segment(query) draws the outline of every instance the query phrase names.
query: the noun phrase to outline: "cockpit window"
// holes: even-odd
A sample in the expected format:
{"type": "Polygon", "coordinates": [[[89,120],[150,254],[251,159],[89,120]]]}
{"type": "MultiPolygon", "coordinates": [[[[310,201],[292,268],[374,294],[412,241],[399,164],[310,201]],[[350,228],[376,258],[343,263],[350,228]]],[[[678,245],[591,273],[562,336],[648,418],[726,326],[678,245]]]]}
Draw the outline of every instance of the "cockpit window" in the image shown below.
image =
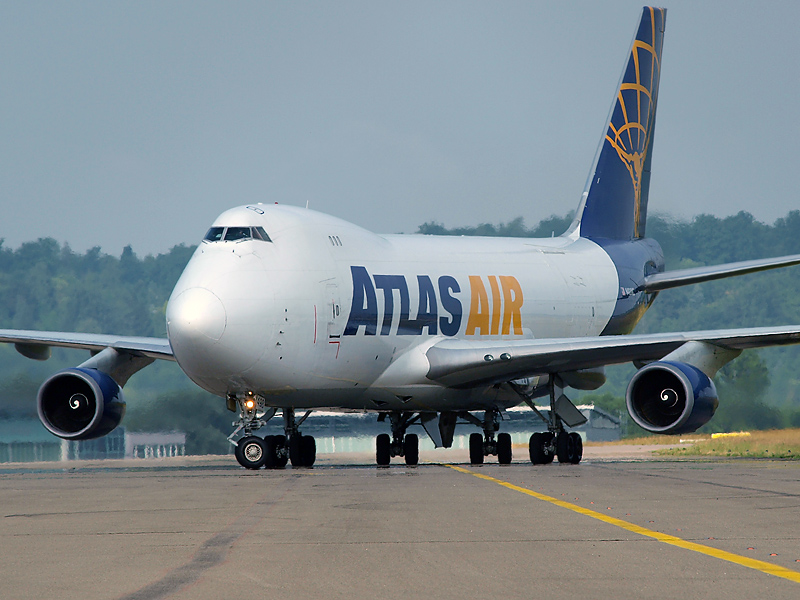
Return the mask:
{"type": "Polygon", "coordinates": [[[268,242],[273,241],[262,227],[258,226],[256,227],[213,227],[209,230],[203,240],[209,242],[230,241],[236,241],[253,239],[268,242]]]}
{"type": "Polygon", "coordinates": [[[263,227],[258,226],[252,228],[253,239],[258,239],[264,241],[271,242],[271,239],[263,228],[263,227]]]}
{"type": "Polygon", "coordinates": [[[204,238],[204,240],[209,241],[218,241],[222,239],[224,231],[224,227],[211,227],[204,238]]]}
{"type": "Polygon", "coordinates": [[[225,233],[224,238],[225,241],[234,241],[247,239],[251,239],[252,237],[251,231],[250,227],[228,227],[225,233]]]}

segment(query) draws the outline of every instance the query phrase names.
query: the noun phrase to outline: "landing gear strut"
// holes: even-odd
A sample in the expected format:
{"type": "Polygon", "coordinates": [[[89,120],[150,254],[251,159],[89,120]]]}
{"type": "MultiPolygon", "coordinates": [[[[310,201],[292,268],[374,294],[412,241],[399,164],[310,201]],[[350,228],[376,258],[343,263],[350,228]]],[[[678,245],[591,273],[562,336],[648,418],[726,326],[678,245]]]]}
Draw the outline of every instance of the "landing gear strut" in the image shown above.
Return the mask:
{"type": "Polygon", "coordinates": [[[302,435],[299,430],[299,427],[311,413],[310,409],[299,420],[295,420],[294,409],[283,409],[284,427],[289,448],[288,455],[293,467],[309,467],[313,466],[316,456],[316,444],[313,436],[302,435]]]}
{"type": "MultiPolygon", "coordinates": [[[[402,412],[393,412],[389,414],[392,433],[391,437],[387,434],[379,434],[376,439],[376,461],[379,466],[389,466],[392,457],[403,456],[407,465],[417,465],[419,460],[419,442],[417,434],[407,434],[406,429],[412,424],[417,422],[418,417],[412,413],[402,412]]],[[[386,415],[382,414],[379,420],[384,420],[386,415]]]]}

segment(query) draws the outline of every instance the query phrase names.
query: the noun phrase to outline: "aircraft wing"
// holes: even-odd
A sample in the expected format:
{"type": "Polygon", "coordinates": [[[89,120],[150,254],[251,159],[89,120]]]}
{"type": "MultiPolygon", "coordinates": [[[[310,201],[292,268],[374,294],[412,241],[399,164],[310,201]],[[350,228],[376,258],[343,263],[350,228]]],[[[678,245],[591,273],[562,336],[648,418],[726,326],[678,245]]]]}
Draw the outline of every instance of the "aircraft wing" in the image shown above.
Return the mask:
{"type": "Polygon", "coordinates": [[[430,366],[427,378],[450,387],[465,387],[480,384],[505,381],[543,374],[568,372],[637,360],[647,361],[658,360],[689,341],[699,341],[734,350],[800,343],[800,326],[774,327],[701,331],[655,334],[602,336],[583,338],[520,340],[471,341],[459,339],[445,339],[431,346],[426,353],[430,366]]]}
{"type": "Polygon", "coordinates": [[[676,287],[767,270],[800,264],[800,255],[788,255],[786,256],[737,262],[731,263],[656,273],[646,277],[644,283],[641,287],[641,291],[654,292],[676,287]]]}
{"type": "Polygon", "coordinates": [[[155,359],[175,360],[169,342],[166,338],[160,338],[78,333],[37,331],[15,330],[0,330],[0,342],[13,343],[22,354],[31,358],[46,358],[45,354],[36,352],[36,347],[43,349],[47,347],[61,347],[83,349],[94,351],[101,351],[108,347],[155,359]]]}

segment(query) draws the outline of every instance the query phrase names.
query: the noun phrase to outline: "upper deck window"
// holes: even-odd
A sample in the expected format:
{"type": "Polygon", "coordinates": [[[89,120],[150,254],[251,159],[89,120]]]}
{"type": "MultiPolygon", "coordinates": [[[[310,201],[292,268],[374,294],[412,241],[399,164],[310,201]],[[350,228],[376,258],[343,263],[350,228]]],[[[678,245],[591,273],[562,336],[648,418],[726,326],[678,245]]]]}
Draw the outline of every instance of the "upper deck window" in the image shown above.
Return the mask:
{"type": "Polygon", "coordinates": [[[262,227],[259,226],[255,227],[211,227],[203,240],[209,242],[250,240],[251,239],[269,242],[273,241],[262,227]]]}

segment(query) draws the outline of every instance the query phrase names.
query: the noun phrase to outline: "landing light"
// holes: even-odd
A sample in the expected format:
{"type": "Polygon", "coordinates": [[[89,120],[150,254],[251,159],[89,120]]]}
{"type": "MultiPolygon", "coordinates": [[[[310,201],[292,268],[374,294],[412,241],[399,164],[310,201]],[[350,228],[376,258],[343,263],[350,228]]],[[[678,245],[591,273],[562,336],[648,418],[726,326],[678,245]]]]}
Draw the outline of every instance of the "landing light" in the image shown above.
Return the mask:
{"type": "Polygon", "coordinates": [[[254,408],[256,404],[255,400],[251,399],[248,399],[245,404],[246,408],[248,409],[252,409],[254,408]]]}

